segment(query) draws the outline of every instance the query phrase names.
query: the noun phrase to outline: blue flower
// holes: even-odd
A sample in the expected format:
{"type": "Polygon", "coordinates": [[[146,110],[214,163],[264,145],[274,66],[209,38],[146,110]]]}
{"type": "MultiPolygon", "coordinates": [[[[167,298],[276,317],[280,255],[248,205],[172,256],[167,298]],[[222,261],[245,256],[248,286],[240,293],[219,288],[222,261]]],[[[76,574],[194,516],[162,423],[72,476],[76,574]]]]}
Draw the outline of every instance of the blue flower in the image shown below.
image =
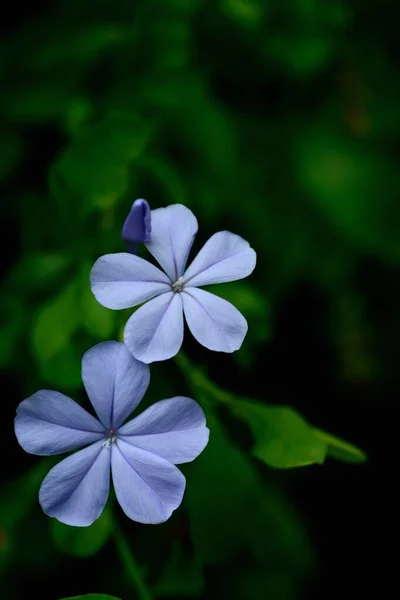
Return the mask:
{"type": "Polygon", "coordinates": [[[136,255],[138,244],[150,241],[151,227],[151,213],[149,205],[145,199],[137,199],[132,205],[131,209],[124,223],[122,231],[122,240],[126,243],[128,251],[136,255]]]}
{"type": "Polygon", "coordinates": [[[166,521],[181,503],[185,488],[185,477],[174,465],[193,461],[207,445],[209,434],[203,411],[194,400],[182,396],[159,401],[125,424],[122,423],[138,405],[146,392],[150,379],[149,366],[137,361],[122,343],[112,341],[99,344],[87,351],[82,359],[82,379],[89,398],[98,416],[98,420],[71,399],[58,392],[45,390],[38,391],[19,405],[15,422],[15,431],[18,441],[25,451],[38,455],[55,455],[85,446],[83,450],[74,453],[52,468],[42,483],[39,494],[39,501],[44,512],[64,523],[75,526],[88,526],[100,516],[109,495],[110,469],[117,499],[127,517],[142,523],[160,523],[166,521]]]}
{"type": "Polygon", "coordinates": [[[183,340],[183,313],[190,330],[198,342],[210,350],[232,352],[239,349],[247,332],[247,322],[238,310],[226,300],[198,288],[205,285],[232,281],[244,278],[252,272],[256,263],[256,254],[247,241],[236,235],[227,231],[218,232],[209,239],[186,270],[186,263],[198,227],[196,218],[190,210],[182,205],[177,204],[151,211],[152,226],[151,241],[145,245],[165,272],[142,258],[126,253],[109,254],[101,257],[95,262],[91,272],[91,289],[99,303],[110,309],[126,309],[150,300],[133,313],[127,322],[124,334],[125,344],[137,359],[146,363],[169,359],[179,351],[183,340]]]}

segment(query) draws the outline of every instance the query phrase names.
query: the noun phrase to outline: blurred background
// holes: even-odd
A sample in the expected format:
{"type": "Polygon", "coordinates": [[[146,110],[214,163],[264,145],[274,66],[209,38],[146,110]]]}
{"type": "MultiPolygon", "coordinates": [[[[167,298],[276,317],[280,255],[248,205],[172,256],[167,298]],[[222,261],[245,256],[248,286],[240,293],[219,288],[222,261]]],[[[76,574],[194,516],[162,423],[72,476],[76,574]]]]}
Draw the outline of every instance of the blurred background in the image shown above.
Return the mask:
{"type": "Polygon", "coordinates": [[[398,53],[399,24],[396,0],[138,0],[44,0],[26,5],[11,3],[1,20],[0,81],[0,157],[1,213],[0,364],[2,379],[2,411],[0,513],[0,596],[6,600],[34,597],[50,600],[98,591],[128,600],[136,597],[113,540],[113,520],[117,518],[154,598],[256,600],[288,600],[389,595],[395,584],[395,559],[390,543],[395,514],[393,479],[399,381],[400,283],[400,89],[398,53]],[[24,453],[15,440],[12,423],[18,402],[38,389],[57,389],[88,406],[79,377],[82,352],[100,341],[119,338],[130,311],[114,312],[97,305],[89,290],[88,275],[95,258],[105,253],[123,251],[121,227],[134,199],[145,197],[153,208],[181,202],[193,210],[200,222],[195,250],[214,232],[225,228],[243,236],[257,250],[258,265],[251,278],[215,290],[235,304],[247,318],[250,331],[240,351],[231,356],[207,351],[187,335],[183,346],[189,361],[154,364],[147,403],[178,394],[194,396],[210,410],[211,443],[198,461],[182,467],[188,481],[184,502],[167,523],[153,527],[130,522],[117,507],[107,509],[93,530],[63,527],[43,515],[37,501],[37,488],[52,463],[24,453]],[[253,433],[247,424],[197,388],[192,374],[198,367],[227,395],[295,409],[307,422],[354,443],[368,453],[367,463],[349,464],[328,457],[325,464],[278,470],[252,453],[253,433]]]}

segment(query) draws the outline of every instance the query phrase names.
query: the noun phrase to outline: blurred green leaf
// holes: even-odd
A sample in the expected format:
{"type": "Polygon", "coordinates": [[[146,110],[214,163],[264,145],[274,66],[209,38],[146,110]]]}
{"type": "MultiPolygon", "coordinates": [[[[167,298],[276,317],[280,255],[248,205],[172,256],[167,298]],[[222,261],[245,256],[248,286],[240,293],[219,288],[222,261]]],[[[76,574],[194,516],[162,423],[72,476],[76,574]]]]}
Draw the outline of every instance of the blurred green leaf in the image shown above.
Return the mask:
{"type": "Polygon", "coordinates": [[[367,455],[359,448],[327,432],[314,428],[314,433],[327,447],[327,455],[349,463],[362,463],[367,461],[367,455]]]}
{"type": "Polygon", "coordinates": [[[0,182],[7,178],[13,171],[16,167],[21,158],[22,152],[22,143],[20,138],[17,134],[10,130],[0,130],[0,182]]]}
{"type": "Polygon", "coordinates": [[[288,600],[292,598],[299,598],[298,589],[298,582],[292,578],[288,578],[285,572],[265,570],[252,568],[243,573],[238,573],[235,589],[239,590],[239,597],[248,600],[263,600],[266,598],[271,598],[274,600],[288,600]]]}
{"type": "Polygon", "coordinates": [[[328,130],[324,123],[318,123],[312,129],[308,128],[301,142],[296,148],[296,158],[301,182],[318,208],[340,233],[345,236],[355,245],[370,252],[375,252],[384,257],[400,262],[400,238],[398,232],[398,225],[400,214],[397,197],[399,184],[397,174],[390,170],[376,149],[360,143],[347,135],[340,136],[337,132],[328,130]],[[381,181],[385,179],[385,192],[383,195],[381,181]]]}
{"type": "Polygon", "coordinates": [[[87,527],[74,527],[66,525],[54,519],[51,520],[51,533],[55,546],[63,552],[67,554],[82,558],[92,556],[98,553],[107,542],[110,536],[112,529],[112,515],[110,510],[106,507],[99,518],[91,525],[87,527]]]}
{"type": "MultiPolygon", "coordinates": [[[[36,466],[2,488],[0,499],[0,573],[4,570],[8,563],[12,558],[15,543],[16,529],[23,523],[33,506],[35,502],[38,502],[38,492],[43,479],[55,461],[54,457],[40,460],[36,466]]],[[[21,559],[21,552],[18,552],[19,559],[21,559]]]]}
{"type": "Polygon", "coordinates": [[[43,577],[58,564],[60,564],[62,558],[59,553],[55,552],[47,527],[48,518],[43,512],[36,499],[31,511],[17,526],[11,537],[11,556],[12,562],[10,570],[16,567],[22,570],[28,578],[30,574],[37,575],[43,577]]]}
{"type": "Polygon", "coordinates": [[[59,31],[57,36],[47,39],[29,55],[29,63],[32,68],[36,70],[45,70],[57,68],[66,68],[71,69],[71,63],[77,63],[78,68],[87,62],[93,61],[98,53],[118,44],[125,38],[125,33],[123,29],[112,24],[95,24],[75,29],[65,30],[59,31]]]}
{"type": "Polygon", "coordinates": [[[244,27],[248,27],[250,29],[255,29],[261,22],[265,8],[260,0],[222,0],[221,5],[221,10],[240,25],[244,27]]]}
{"type": "Polygon", "coordinates": [[[311,75],[324,67],[331,59],[334,54],[334,39],[330,38],[325,34],[300,32],[298,35],[288,35],[272,37],[268,43],[268,50],[270,55],[281,62],[281,63],[290,74],[300,77],[311,75]]]}
{"type": "Polygon", "coordinates": [[[89,119],[92,115],[93,109],[93,104],[86,98],[78,96],[72,98],[66,108],[63,118],[63,128],[67,135],[78,135],[88,123],[89,119]]]}
{"type": "Polygon", "coordinates": [[[43,379],[56,388],[67,390],[74,390],[82,387],[81,370],[81,366],[82,352],[72,340],[69,344],[59,350],[47,360],[41,363],[40,368],[40,374],[43,379]]]}
{"type": "Polygon", "coordinates": [[[185,500],[189,512],[191,533],[196,554],[201,562],[206,565],[217,564],[228,559],[236,554],[247,545],[248,527],[248,516],[254,507],[254,503],[260,500],[257,491],[257,478],[252,468],[240,451],[231,444],[216,420],[207,419],[210,430],[210,441],[203,453],[188,469],[191,485],[186,489],[185,500]],[[241,513],[246,505],[246,513],[241,513]]]}
{"type": "Polygon", "coordinates": [[[10,531],[25,517],[34,502],[37,498],[39,488],[44,477],[56,459],[50,458],[46,458],[39,461],[37,465],[14,481],[10,482],[2,491],[0,498],[0,528],[10,531]]]}
{"type": "Polygon", "coordinates": [[[73,263],[71,257],[66,254],[49,253],[41,252],[34,252],[27,255],[22,258],[12,266],[7,276],[7,283],[22,290],[27,294],[37,291],[38,287],[47,284],[55,283],[60,276],[64,275],[69,266],[73,263]]]}
{"type": "Polygon", "coordinates": [[[271,568],[282,565],[288,576],[302,574],[310,568],[312,561],[308,540],[301,524],[287,500],[275,487],[271,481],[267,487],[262,484],[255,468],[238,447],[232,444],[214,416],[207,413],[207,421],[210,428],[210,441],[202,455],[187,467],[186,471],[191,482],[186,491],[185,504],[189,512],[191,533],[196,557],[205,565],[219,564],[233,557],[246,549],[271,568]]]}
{"type": "Polygon", "coordinates": [[[21,342],[26,335],[31,322],[32,314],[31,297],[47,288],[50,294],[54,293],[72,262],[71,258],[63,254],[35,252],[23,257],[8,270],[1,287],[0,320],[1,324],[0,331],[0,365],[8,365],[14,359],[21,342]]]}
{"type": "Polygon", "coordinates": [[[86,594],[88,595],[84,595],[66,598],[60,599],[63,600],[119,600],[119,599],[113,596],[106,595],[102,594],[86,594]]]}
{"type": "Polygon", "coordinates": [[[1,295],[0,312],[0,365],[3,367],[10,364],[15,358],[17,353],[19,344],[26,331],[27,310],[21,298],[10,292],[7,293],[2,291],[1,295]]]}
{"type": "Polygon", "coordinates": [[[58,295],[52,298],[38,309],[34,318],[32,333],[32,344],[34,355],[40,366],[44,365],[48,361],[68,345],[74,332],[76,331],[81,320],[81,298],[80,294],[81,290],[78,279],[74,279],[65,286],[58,295]]]}
{"type": "MultiPolygon", "coordinates": [[[[201,178],[206,172],[213,181],[222,178],[229,181],[233,171],[237,168],[238,154],[238,145],[237,130],[233,125],[231,115],[208,92],[205,82],[196,77],[187,78],[181,101],[185,101],[185,110],[179,113],[179,132],[189,152],[193,152],[196,159],[196,170],[201,178]]],[[[221,211],[220,200],[213,205],[201,206],[206,198],[199,199],[199,210],[204,210],[209,218],[221,211]]]]}
{"type": "Polygon", "coordinates": [[[21,90],[11,91],[5,94],[2,104],[2,111],[6,117],[11,121],[22,122],[39,122],[44,120],[57,119],[65,112],[70,100],[71,92],[68,88],[67,84],[61,81],[54,80],[51,82],[45,81],[36,83],[34,86],[25,85],[21,90]]]}
{"type": "Polygon", "coordinates": [[[290,468],[308,465],[316,463],[320,464],[324,462],[326,455],[326,444],[316,436],[313,428],[297,413],[289,407],[269,406],[253,401],[234,399],[231,404],[233,413],[248,423],[253,433],[255,440],[255,445],[252,452],[255,456],[270,466],[277,468],[290,468]]]}
{"type": "Polygon", "coordinates": [[[71,195],[79,199],[80,212],[81,216],[86,216],[93,208],[102,209],[112,208],[128,189],[130,182],[130,175],[129,168],[132,162],[140,156],[149,138],[150,130],[140,119],[115,115],[107,118],[77,135],[52,167],[51,178],[64,182],[64,186],[59,185],[55,192],[64,196],[60,200],[66,203],[71,195]]]}
{"type": "Polygon", "coordinates": [[[154,594],[158,597],[170,597],[175,598],[181,596],[189,597],[202,595],[205,585],[205,580],[203,570],[201,565],[195,556],[188,556],[179,544],[175,544],[172,549],[170,558],[166,563],[161,574],[153,588],[154,594]]]}
{"type": "Polygon", "coordinates": [[[138,167],[145,172],[148,172],[152,179],[156,181],[158,180],[163,191],[164,191],[167,202],[172,204],[179,203],[187,205],[188,199],[188,195],[185,183],[180,173],[176,171],[169,161],[158,157],[145,157],[138,162],[138,167]]]}
{"type": "Polygon", "coordinates": [[[89,277],[92,264],[87,263],[82,266],[81,274],[82,288],[82,323],[87,332],[97,340],[103,341],[111,338],[115,332],[116,320],[116,312],[106,308],[99,304],[95,298],[90,288],[90,284],[89,277]]]}

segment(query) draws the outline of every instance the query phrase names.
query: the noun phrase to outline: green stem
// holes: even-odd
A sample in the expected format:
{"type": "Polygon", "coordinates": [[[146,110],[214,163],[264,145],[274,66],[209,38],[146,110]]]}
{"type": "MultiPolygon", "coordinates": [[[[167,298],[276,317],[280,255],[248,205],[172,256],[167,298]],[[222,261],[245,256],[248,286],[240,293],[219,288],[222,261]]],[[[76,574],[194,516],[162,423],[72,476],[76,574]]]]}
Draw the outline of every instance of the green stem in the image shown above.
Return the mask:
{"type": "Polygon", "coordinates": [[[182,349],[175,358],[177,364],[181,370],[184,376],[187,380],[194,393],[197,392],[204,392],[209,397],[222,403],[228,404],[232,404],[232,399],[229,393],[226,392],[210,381],[202,370],[193,365],[182,349]]]}
{"type": "Polygon", "coordinates": [[[118,524],[114,524],[114,528],[113,533],[117,549],[122,562],[129,576],[131,582],[137,593],[139,600],[154,600],[152,595],[141,575],[139,567],[123,533],[118,524]]]}

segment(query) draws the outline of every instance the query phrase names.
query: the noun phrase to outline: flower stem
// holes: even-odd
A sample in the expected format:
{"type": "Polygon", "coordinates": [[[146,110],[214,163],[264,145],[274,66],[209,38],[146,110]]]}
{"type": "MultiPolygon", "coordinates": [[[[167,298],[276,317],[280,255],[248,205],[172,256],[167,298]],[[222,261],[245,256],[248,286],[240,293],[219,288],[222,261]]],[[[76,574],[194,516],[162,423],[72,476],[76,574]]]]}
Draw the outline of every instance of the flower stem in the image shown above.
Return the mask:
{"type": "Polygon", "coordinates": [[[176,362],[194,393],[201,393],[205,395],[202,398],[203,402],[211,399],[226,404],[232,404],[232,399],[229,393],[226,392],[211,381],[208,378],[205,372],[197,366],[193,365],[185,353],[181,350],[175,358],[176,362]]]}
{"type": "Polygon", "coordinates": [[[122,562],[129,576],[131,582],[137,593],[139,600],[154,600],[152,595],[145,582],[141,574],[140,569],[123,533],[119,525],[115,523],[113,533],[117,549],[122,562]]]}

